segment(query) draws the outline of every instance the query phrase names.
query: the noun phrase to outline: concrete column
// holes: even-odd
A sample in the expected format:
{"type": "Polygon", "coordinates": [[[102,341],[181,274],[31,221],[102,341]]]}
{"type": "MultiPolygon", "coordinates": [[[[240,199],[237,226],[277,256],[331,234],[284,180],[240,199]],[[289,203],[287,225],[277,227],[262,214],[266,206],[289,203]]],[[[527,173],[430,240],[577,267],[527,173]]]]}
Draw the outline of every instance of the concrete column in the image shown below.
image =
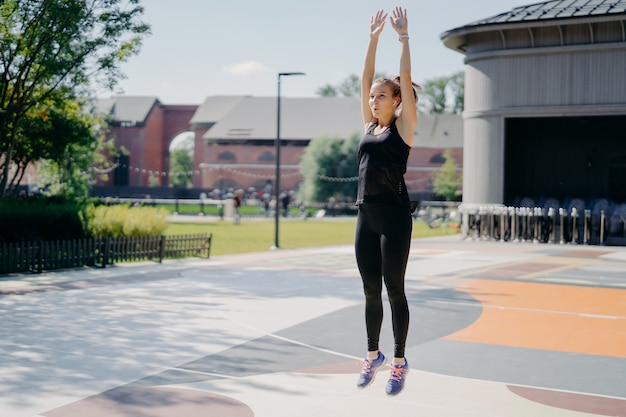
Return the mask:
{"type": "Polygon", "coordinates": [[[479,116],[464,118],[463,201],[463,205],[499,205],[503,203],[503,182],[504,178],[503,155],[503,127],[502,116],[479,116]]]}

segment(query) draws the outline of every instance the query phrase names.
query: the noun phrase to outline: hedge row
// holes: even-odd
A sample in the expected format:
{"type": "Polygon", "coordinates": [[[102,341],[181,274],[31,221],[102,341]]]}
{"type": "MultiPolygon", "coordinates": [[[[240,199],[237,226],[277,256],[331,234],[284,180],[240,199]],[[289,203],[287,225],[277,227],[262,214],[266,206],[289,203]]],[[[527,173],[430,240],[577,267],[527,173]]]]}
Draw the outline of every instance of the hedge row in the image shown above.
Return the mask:
{"type": "Polygon", "coordinates": [[[75,239],[89,237],[110,237],[156,235],[161,234],[166,228],[167,210],[150,207],[131,207],[127,205],[106,206],[90,200],[80,201],[59,197],[30,196],[26,197],[16,197],[0,198],[0,242],[10,242],[65,239],[75,239]]]}

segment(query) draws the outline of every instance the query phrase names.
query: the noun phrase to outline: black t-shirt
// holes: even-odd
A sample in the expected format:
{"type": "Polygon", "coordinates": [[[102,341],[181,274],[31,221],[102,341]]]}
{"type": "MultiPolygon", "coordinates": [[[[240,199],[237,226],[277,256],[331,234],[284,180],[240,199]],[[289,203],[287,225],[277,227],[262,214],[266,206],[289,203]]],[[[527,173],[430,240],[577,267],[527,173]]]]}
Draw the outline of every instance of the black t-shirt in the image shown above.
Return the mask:
{"type": "Polygon", "coordinates": [[[398,131],[394,120],[388,129],[376,136],[373,132],[377,124],[370,124],[359,144],[359,178],[356,204],[371,203],[390,203],[409,204],[409,198],[404,180],[410,148],[403,140],[398,131]]]}

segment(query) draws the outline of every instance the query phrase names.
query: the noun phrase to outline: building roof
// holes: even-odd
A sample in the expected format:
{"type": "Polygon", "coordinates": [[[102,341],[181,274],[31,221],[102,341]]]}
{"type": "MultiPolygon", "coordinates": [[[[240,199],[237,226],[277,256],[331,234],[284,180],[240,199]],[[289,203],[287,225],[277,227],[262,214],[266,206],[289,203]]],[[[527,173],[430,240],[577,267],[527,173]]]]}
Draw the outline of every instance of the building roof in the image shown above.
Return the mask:
{"type": "Polygon", "coordinates": [[[156,97],[144,96],[121,96],[111,98],[98,100],[95,107],[102,115],[109,116],[112,123],[122,123],[141,124],[145,122],[150,112],[154,106],[160,104],[156,97]]]}
{"type": "Polygon", "coordinates": [[[107,98],[105,99],[96,99],[93,103],[91,102],[88,104],[93,104],[93,110],[100,115],[110,115],[113,107],[115,103],[115,98],[107,98]]]}
{"type": "Polygon", "coordinates": [[[418,120],[413,146],[414,148],[418,147],[423,148],[463,148],[463,123],[462,116],[458,114],[438,114],[434,115],[426,114],[420,114],[418,120]]]}
{"type": "MultiPolygon", "coordinates": [[[[324,135],[328,136],[347,137],[359,131],[361,117],[360,108],[360,101],[352,98],[323,97],[313,98],[289,98],[281,97],[281,138],[292,140],[305,140],[324,135]]],[[[202,137],[209,140],[239,139],[262,140],[275,139],[277,134],[277,97],[244,97],[202,137]]]]}
{"type": "MultiPolygon", "coordinates": [[[[299,141],[309,141],[322,136],[330,137],[347,138],[353,135],[362,133],[360,99],[339,97],[318,97],[314,98],[281,98],[281,119],[280,136],[282,140],[299,141]]],[[[240,97],[238,102],[220,119],[202,119],[199,114],[210,114],[199,107],[194,119],[199,124],[216,122],[202,137],[207,141],[250,140],[275,140],[277,133],[277,97],[240,97]]],[[[461,116],[452,114],[434,115],[420,114],[413,146],[431,148],[461,148],[463,144],[463,124],[461,116]]],[[[214,106],[209,97],[201,107],[206,105],[214,106]]],[[[225,98],[217,97],[218,103],[225,98]]]]}
{"type": "Polygon", "coordinates": [[[203,104],[196,111],[190,122],[193,125],[213,124],[222,119],[241,101],[247,96],[214,96],[206,98],[203,104]]]}
{"type": "Polygon", "coordinates": [[[442,39],[446,38],[450,33],[465,29],[482,26],[517,23],[520,22],[539,22],[560,19],[569,19],[626,14],[626,0],[553,0],[514,8],[510,11],[476,21],[446,32],[441,35],[442,39]]]}

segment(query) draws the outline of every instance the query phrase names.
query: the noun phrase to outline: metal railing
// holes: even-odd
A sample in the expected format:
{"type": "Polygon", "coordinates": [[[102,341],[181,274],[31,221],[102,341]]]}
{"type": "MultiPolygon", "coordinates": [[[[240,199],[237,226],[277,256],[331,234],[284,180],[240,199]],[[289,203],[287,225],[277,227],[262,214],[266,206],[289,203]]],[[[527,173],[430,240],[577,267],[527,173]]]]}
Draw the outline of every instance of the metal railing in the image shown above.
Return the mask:
{"type": "Polygon", "coordinates": [[[156,235],[132,237],[109,237],[63,240],[22,242],[4,243],[0,244],[0,274],[29,272],[40,273],[44,271],[88,266],[93,267],[104,267],[117,263],[149,260],[159,262],[165,259],[189,257],[210,257],[212,234],[206,235],[184,235],[174,236],[156,235]]]}
{"type": "MultiPolygon", "coordinates": [[[[466,223],[461,229],[464,238],[485,240],[519,242],[573,244],[606,244],[611,237],[609,233],[609,218],[604,209],[594,216],[589,209],[580,211],[575,207],[568,211],[564,208],[514,207],[496,207],[488,206],[468,211],[462,216],[466,223]]],[[[619,239],[624,236],[614,236],[619,239]]]]}

